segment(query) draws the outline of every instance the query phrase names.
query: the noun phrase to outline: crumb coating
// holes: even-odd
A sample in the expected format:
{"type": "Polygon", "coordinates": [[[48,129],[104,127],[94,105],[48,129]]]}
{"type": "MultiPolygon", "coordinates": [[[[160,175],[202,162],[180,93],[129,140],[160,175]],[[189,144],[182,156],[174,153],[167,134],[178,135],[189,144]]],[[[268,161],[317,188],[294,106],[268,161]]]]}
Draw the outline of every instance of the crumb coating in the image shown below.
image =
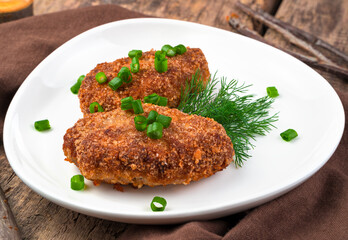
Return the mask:
{"type": "Polygon", "coordinates": [[[233,161],[234,152],[232,142],[221,125],[213,120],[199,116],[185,114],[178,110],[149,104],[143,104],[144,111],[143,115],[147,117],[150,111],[154,110],[161,114],[172,117],[172,121],[169,127],[163,130],[163,138],[155,140],[147,137],[146,131],[140,132],[135,129],[133,111],[125,111],[118,109],[108,112],[90,114],[76,123],[72,128],[68,129],[64,137],[63,149],[68,161],[75,163],[86,178],[97,182],[105,182],[113,184],[132,185],[138,189],[144,185],[153,186],[173,184],[188,184],[192,181],[196,181],[208,177],[225,168],[233,161]]]}
{"type": "Polygon", "coordinates": [[[81,85],[78,96],[80,100],[80,108],[85,117],[89,112],[90,103],[97,102],[102,106],[105,111],[110,111],[120,106],[120,99],[131,96],[135,99],[142,99],[146,96],[155,93],[161,96],[168,98],[168,106],[174,108],[178,106],[180,101],[181,89],[187,80],[191,80],[192,76],[199,68],[204,82],[208,81],[210,75],[207,61],[202,51],[198,48],[191,48],[187,47],[187,52],[181,55],[177,55],[173,57],[167,57],[168,61],[168,71],[159,74],[154,67],[154,60],[155,50],[144,52],[142,56],[139,60],[140,65],[140,69],[138,73],[132,73],[133,78],[132,82],[128,84],[124,84],[118,89],[114,91],[108,86],[108,82],[117,76],[120,69],[125,66],[130,68],[131,60],[129,57],[118,59],[114,62],[98,64],[95,68],[88,73],[81,85]],[[107,77],[107,83],[99,84],[95,79],[95,75],[99,72],[104,72],[107,77]]]}

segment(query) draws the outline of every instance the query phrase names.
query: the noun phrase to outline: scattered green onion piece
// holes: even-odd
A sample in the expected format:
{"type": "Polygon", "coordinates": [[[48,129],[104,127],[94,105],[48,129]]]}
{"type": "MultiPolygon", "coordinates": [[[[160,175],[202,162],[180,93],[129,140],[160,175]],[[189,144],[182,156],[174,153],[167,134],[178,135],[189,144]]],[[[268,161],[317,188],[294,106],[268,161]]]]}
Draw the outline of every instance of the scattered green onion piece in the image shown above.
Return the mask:
{"type": "Polygon", "coordinates": [[[157,72],[162,73],[167,71],[168,70],[167,59],[163,60],[161,60],[161,61],[155,58],[155,68],[157,72]]]}
{"type": "Polygon", "coordinates": [[[282,138],[284,140],[288,142],[297,137],[298,136],[297,132],[293,129],[289,129],[285,131],[280,134],[280,135],[282,138]]]}
{"type": "Polygon", "coordinates": [[[162,51],[166,53],[166,56],[172,57],[176,55],[175,49],[170,45],[164,45],[161,50],[162,51]]]}
{"type": "Polygon", "coordinates": [[[185,46],[181,44],[180,44],[176,46],[175,45],[174,49],[177,55],[178,54],[180,55],[186,52],[187,50],[185,46]]]}
{"type": "Polygon", "coordinates": [[[37,131],[42,131],[49,130],[51,128],[50,125],[49,120],[45,119],[45,120],[36,121],[34,124],[34,126],[37,131]]]}
{"type": "Polygon", "coordinates": [[[96,81],[100,84],[105,83],[107,80],[107,78],[104,72],[98,72],[95,77],[96,81]]]}
{"type": "Polygon", "coordinates": [[[71,189],[76,190],[80,190],[84,189],[85,184],[84,181],[84,177],[81,175],[74,175],[71,179],[71,189]]]}
{"type": "Polygon", "coordinates": [[[89,108],[90,112],[91,113],[95,113],[95,107],[97,107],[99,113],[100,112],[104,112],[104,110],[101,105],[97,102],[92,102],[94,103],[91,103],[89,108]]]}
{"type": "Polygon", "coordinates": [[[142,106],[141,100],[139,99],[132,101],[132,106],[135,114],[139,114],[144,113],[142,106]]]}
{"type": "Polygon", "coordinates": [[[130,66],[131,67],[131,71],[132,73],[136,73],[139,72],[140,67],[139,60],[137,57],[134,57],[132,60],[132,62],[130,66]]]}
{"type": "Polygon", "coordinates": [[[155,93],[152,94],[144,97],[144,101],[145,103],[149,103],[156,104],[159,100],[160,96],[155,93]]]}
{"type": "Polygon", "coordinates": [[[116,77],[112,79],[108,84],[111,89],[115,91],[116,90],[120,87],[123,83],[122,79],[118,77],[116,77]]]}
{"type": "Polygon", "coordinates": [[[130,71],[128,67],[122,67],[117,76],[122,79],[122,81],[126,83],[130,83],[132,80],[132,76],[130,71]]]}
{"type": "Polygon", "coordinates": [[[128,56],[131,58],[138,57],[139,59],[142,55],[142,50],[131,50],[130,52],[129,50],[128,56]]]}
{"type": "Polygon", "coordinates": [[[168,99],[166,97],[162,97],[160,96],[158,101],[157,104],[159,106],[166,106],[168,102],[168,99]]]}
{"type": "Polygon", "coordinates": [[[70,89],[73,94],[78,94],[78,92],[82,83],[83,79],[84,81],[85,75],[81,75],[78,79],[77,81],[70,89]]]}
{"type": "Polygon", "coordinates": [[[121,109],[124,110],[128,110],[133,109],[132,102],[134,101],[133,97],[129,96],[131,97],[128,97],[121,99],[121,109]]]}
{"type": "Polygon", "coordinates": [[[157,51],[156,50],[154,63],[156,71],[160,73],[166,72],[168,68],[167,61],[166,57],[165,59],[166,53],[161,51],[157,51]]]}
{"type": "Polygon", "coordinates": [[[147,128],[147,136],[152,139],[161,139],[163,134],[163,125],[161,123],[157,122],[153,122],[153,123],[148,125],[147,128]]]}
{"type": "Polygon", "coordinates": [[[158,60],[162,60],[166,59],[165,56],[166,56],[165,52],[161,51],[156,51],[155,54],[155,60],[157,57],[158,60]]]}
{"type": "Polygon", "coordinates": [[[153,212],[154,211],[164,211],[167,204],[167,202],[164,198],[157,196],[155,196],[152,201],[150,205],[153,212]],[[156,206],[155,203],[158,204],[163,205],[160,207],[156,206]]]}
{"type": "Polygon", "coordinates": [[[149,114],[147,119],[147,123],[150,124],[156,121],[157,116],[159,115],[158,112],[154,111],[156,110],[151,110],[149,114]]]}
{"type": "Polygon", "coordinates": [[[273,87],[267,87],[267,95],[272,98],[274,98],[278,96],[279,96],[278,89],[277,91],[276,87],[272,86],[273,87]]]}
{"type": "Polygon", "coordinates": [[[166,55],[169,57],[174,57],[176,54],[176,52],[174,48],[172,48],[170,49],[166,52],[166,55]]]}
{"type": "Polygon", "coordinates": [[[163,45],[161,49],[161,51],[166,52],[170,49],[174,48],[170,45],[166,44],[167,45],[163,45]]]}
{"type": "Polygon", "coordinates": [[[159,114],[156,119],[156,122],[158,122],[162,124],[164,128],[170,127],[169,126],[172,120],[172,118],[164,115],[159,114]]]}
{"type": "Polygon", "coordinates": [[[139,115],[134,118],[135,126],[138,131],[144,131],[146,129],[147,125],[147,121],[146,117],[139,115]]]}

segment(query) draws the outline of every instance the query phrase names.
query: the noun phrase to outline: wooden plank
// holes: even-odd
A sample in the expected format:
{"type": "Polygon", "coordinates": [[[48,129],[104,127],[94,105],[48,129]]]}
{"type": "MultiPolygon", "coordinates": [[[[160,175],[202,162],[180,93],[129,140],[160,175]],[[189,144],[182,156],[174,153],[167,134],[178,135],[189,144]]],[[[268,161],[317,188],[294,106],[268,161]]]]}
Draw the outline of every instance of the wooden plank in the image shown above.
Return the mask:
{"type": "MultiPolygon", "coordinates": [[[[337,0],[333,1],[329,0],[319,0],[315,1],[307,0],[283,0],[277,12],[276,17],[306,31],[311,33],[328,42],[340,50],[348,54],[348,1],[344,0],[337,0]]],[[[273,30],[269,29],[265,34],[265,38],[279,46],[303,53],[305,52],[292,45],[288,42],[279,34],[273,30]]],[[[348,91],[348,84],[343,80],[330,74],[318,71],[322,75],[329,81],[331,85],[341,90],[348,91]]],[[[341,61],[341,66],[347,66],[341,61]]]]}
{"type": "MultiPolygon", "coordinates": [[[[138,0],[131,1],[123,0],[68,0],[64,1],[46,0],[34,0],[34,15],[37,15],[75,8],[105,4],[116,4],[128,9],[140,12],[149,15],[159,17],[184,20],[195,22],[224,29],[231,30],[226,20],[226,16],[230,15],[232,12],[241,13],[235,9],[233,4],[238,0],[216,0],[212,1],[200,0],[176,0],[178,1],[166,0],[159,1],[157,0],[146,0],[148,1],[138,0]]],[[[278,4],[280,0],[242,0],[242,2],[264,10],[271,13],[278,4]]],[[[244,17],[248,27],[253,27],[253,23],[248,17],[244,17]]]]}

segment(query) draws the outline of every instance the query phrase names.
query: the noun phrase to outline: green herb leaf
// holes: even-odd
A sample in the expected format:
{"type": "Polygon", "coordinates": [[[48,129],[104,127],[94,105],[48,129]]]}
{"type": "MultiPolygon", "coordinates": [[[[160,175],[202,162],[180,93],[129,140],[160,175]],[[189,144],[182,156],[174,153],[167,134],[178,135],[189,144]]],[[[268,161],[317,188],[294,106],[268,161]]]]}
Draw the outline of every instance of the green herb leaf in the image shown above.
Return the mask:
{"type": "Polygon", "coordinates": [[[251,85],[238,84],[237,80],[227,81],[225,77],[218,80],[215,73],[206,87],[198,70],[190,81],[186,83],[185,87],[181,92],[181,101],[178,109],[185,113],[198,115],[211,118],[221,124],[225,129],[227,134],[231,139],[235,152],[235,166],[240,168],[250,156],[247,151],[255,147],[251,142],[258,135],[264,135],[274,127],[273,123],[278,120],[278,114],[269,115],[269,111],[274,100],[267,96],[256,99],[251,95],[239,96],[246,93],[251,85]],[[218,91],[217,85],[222,85],[218,91]]]}

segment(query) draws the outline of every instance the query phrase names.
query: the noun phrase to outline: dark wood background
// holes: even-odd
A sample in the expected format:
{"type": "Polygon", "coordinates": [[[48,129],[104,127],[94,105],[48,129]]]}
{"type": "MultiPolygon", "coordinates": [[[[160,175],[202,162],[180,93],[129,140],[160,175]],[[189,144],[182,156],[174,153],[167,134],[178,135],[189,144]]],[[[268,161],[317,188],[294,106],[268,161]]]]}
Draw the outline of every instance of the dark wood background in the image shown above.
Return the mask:
{"type": "MultiPolygon", "coordinates": [[[[43,198],[32,191],[15,175],[8,162],[4,153],[2,142],[0,142],[0,183],[17,222],[21,234],[24,239],[115,239],[126,229],[127,224],[103,220],[87,216],[61,207],[43,198]]],[[[226,16],[235,13],[239,14],[249,27],[253,27],[258,31],[263,34],[266,39],[278,45],[292,50],[297,48],[287,42],[284,38],[274,31],[267,29],[252,21],[236,9],[234,4],[237,0],[216,0],[212,1],[196,0],[149,0],[145,1],[139,0],[67,0],[63,1],[49,0],[35,0],[33,5],[34,15],[44,14],[64,10],[102,4],[117,4],[128,9],[137,11],[154,16],[192,21],[224,29],[231,30],[226,20],[226,16]]],[[[348,0],[245,0],[240,2],[249,4],[252,8],[260,8],[297,27],[314,34],[325,40],[347,54],[348,50],[348,0]]],[[[344,91],[348,91],[348,85],[346,81],[332,75],[320,72],[330,83],[344,91]]]]}

